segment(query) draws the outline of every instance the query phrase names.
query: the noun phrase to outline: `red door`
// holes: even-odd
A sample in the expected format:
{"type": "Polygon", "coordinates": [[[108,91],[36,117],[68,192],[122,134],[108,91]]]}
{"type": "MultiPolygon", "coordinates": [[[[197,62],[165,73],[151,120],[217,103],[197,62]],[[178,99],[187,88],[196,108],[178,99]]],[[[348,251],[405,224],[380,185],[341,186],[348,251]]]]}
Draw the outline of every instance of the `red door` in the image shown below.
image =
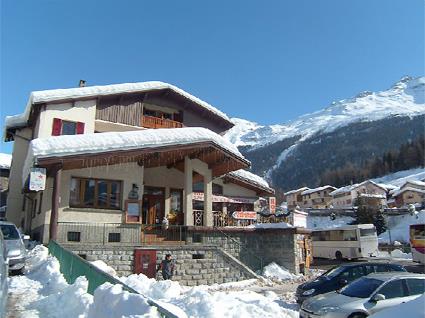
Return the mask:
{"type": "Polygon", "coordinates": [[[156,250],[148,250],[136,249],[134,253],[134,273],[138,274],[141,273],[145,275],[149,278],[155,278],[156,276],[156,250]]]}

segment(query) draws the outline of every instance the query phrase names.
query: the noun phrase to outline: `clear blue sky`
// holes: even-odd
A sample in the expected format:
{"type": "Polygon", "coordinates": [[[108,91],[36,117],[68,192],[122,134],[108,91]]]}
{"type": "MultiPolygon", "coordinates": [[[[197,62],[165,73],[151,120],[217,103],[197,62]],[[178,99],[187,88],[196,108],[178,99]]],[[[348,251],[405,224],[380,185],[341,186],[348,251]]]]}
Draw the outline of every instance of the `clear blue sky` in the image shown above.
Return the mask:
{"type": "MultiPolygon", "coordinates": [[[[80,79],[85,79],[89,85],[159,80],[174,84],[219,108],[230,116],[243,118],[265,124],[282,123],[326,106],[334,100],[350,97],[361,91],[386,89],[404,75],[420,76],[424,74],[424,0],[360,0],[224,1],[89,1],[1,0],[1,83],[0,90],[1,131],[5,116],[22,112],[31,91],[47,89],[75,87],[80,79]]],[[[11,152],[11,145],[2,143],[1,152],[11,152]]]]}

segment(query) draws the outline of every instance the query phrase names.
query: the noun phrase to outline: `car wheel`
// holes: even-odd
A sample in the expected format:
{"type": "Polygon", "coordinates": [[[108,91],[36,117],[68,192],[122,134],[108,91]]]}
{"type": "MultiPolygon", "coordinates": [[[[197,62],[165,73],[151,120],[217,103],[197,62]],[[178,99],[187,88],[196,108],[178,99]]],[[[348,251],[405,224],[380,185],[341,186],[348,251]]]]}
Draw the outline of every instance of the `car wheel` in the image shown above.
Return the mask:
{"type": "Polygon", "coordinates": [[[355,313],[351,315],[350,314],[349,318],[365,318],[368,316],[362,313],[355,313]]]}
{"type": "Polygon", "coordinates": [[[343,260],[342,259],[342,253],[339,251],[338,250],[335,254],[336,259],[339,261],[343,260]]]}

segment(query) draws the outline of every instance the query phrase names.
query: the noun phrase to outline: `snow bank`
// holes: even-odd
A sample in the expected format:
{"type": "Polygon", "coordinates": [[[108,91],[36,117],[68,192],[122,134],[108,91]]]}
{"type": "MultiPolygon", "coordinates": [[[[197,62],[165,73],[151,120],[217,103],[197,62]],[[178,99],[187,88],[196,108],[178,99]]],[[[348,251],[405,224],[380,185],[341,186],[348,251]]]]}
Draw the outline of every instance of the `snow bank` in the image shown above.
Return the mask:
{"type": "Polygon", "coordinates": [[[12,155],[4,153],[0,153],[0,169],[10,169],[12,159],[12,155]]]}
{"type": "Polygon", "coordinates": [[[289,272],[286,268],[282,267],[277,264],[273,262],[268,265],[264,267],[262,275],[267,278],[274,280],[281,280],[279,281],[286,280],[291,280],[300,278],[303,275],[296,275],[289,272]]]}
{"type": "Polygon", "coordinates": [[[425,294],[423,294],[412,301],[395,306],[389,308],[381,311],[368,317],[370,318],[397,318],[402,317],[417,318],[421,318],[425,317],[425,294]]]}
{"type": "Polygon", "coordinates": [[[90,318],[104,318],[106,317],[111,318],[134,317],[161,317],[155,307],[152,307],[148,304],[147,299],[140,295],[127,292],[122,289],[122,285],[113,285],[109,283],[105,283],[97,288],[95,291],[93,305],[89,307],[88,316],[90,318]]]}
{"type": "Polygon", "coordinates": [[[278,229],[293,228],[293,226],[292,225],[285,222],[279,222],[277,223],[258,223],[247,226],[245,227],[248,228],[267,229],[278,229]]]}
{"type": "Polygon", "coordinates": [[[410,253],[405,253],[398,249],[391,251],[391,257],[394,258],[408,259],[412,259],[412,254],[410,253]]]}
{"type": "Polygon", "coordinates": [[[91,261],[90,263],[95,266],[102,271],[112,276],[117,277],[117,273],[116,272],[113,268],[109,266],[104,262],[101,260],[91,261]]]}
{"type": "Polygon", "coordinates": [[[379,243],[383,243],[390,244],[390,235],[391,237],[391,242],[397,241],[405,243],[409,243],[409,226],[412,224],[421,224],[425,223],[425,210],[421,210],[423,211],[419,211],[417,215],[413,215],[407,214],[395,216],[389,216],[387,219],[387,226],[389,229],[378,237],[379,243]]]}

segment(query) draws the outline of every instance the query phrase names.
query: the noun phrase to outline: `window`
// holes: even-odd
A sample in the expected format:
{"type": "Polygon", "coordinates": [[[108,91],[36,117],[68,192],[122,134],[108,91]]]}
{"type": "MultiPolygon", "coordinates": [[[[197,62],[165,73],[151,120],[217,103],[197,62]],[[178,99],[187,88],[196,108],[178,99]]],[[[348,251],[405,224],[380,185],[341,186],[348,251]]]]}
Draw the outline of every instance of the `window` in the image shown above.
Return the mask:
{"type": "Polygon", "coordinates": [[[171,202],[170,205],[170,210],[177,213],[182,213],[183,211],[183,202],[182,197],[183,195],[182,190],[171,190],[170,193],[171,202]]]}
{"type": "Polygon", "coordinates": [[[80,242],[81,238],[81,232],[74,232],[71,231],[67,232],[67,240],[71,242],[80,242]]]}
{"type": "Polygon", "coordinates": [[[71,178],[70,197],[70,201],[69,203],[70,207],[89,207],[103,209],[121,209],[121,181],[79,178],[71,178]]]}
{"type": "Polygon", "coordinates": [[[205,255],[203,254],[192,254],[192,259],[204,259],[205,257],[205,255]]]}
{"type": "Polygon", "coordinates": [[[403,280],[398,280],[392,281],[387,284],[378,291],[379,294],[383,294],[387,300],[388,299],[407,296],[406,295],[405,290],[403,284],[403,280]]]}
{"type": "Polygon", "coordinates": [[[121,241],[120,236],[121,233],[109,233],[108,236],[108,242],[119,242],[121,241]]]}
{"type": "Polygon", "coordinates": [[[376,229],[374,228],[370,228],[372,229],[360,229],[360,236],[364,237],[365,236],[376,236],[376,229]]]}
{"type": "Polygon", "coordinates": [[[340,278],[343,278],[350,282],[360,277],[364,276],[363,267],[361,266],[356,266],[347,270],[340,275],[340,278]]]}
{"type": "Polygon", "coordinates": [[[413,279],[406,279],[407,286],[409,291],[409,296],[413,295],[417,295],[425,293],[425,280],[423,279],[415,279],[411,278],[413,279]]]}
{"type": "Polygon", "coordinates": [[[54,118],[53,121],[52,136],[67,135],[83,134],[84,132],[84,125],[86,125],[82,122],[76,122],[63,120],[58,118],[54,118]]]}

